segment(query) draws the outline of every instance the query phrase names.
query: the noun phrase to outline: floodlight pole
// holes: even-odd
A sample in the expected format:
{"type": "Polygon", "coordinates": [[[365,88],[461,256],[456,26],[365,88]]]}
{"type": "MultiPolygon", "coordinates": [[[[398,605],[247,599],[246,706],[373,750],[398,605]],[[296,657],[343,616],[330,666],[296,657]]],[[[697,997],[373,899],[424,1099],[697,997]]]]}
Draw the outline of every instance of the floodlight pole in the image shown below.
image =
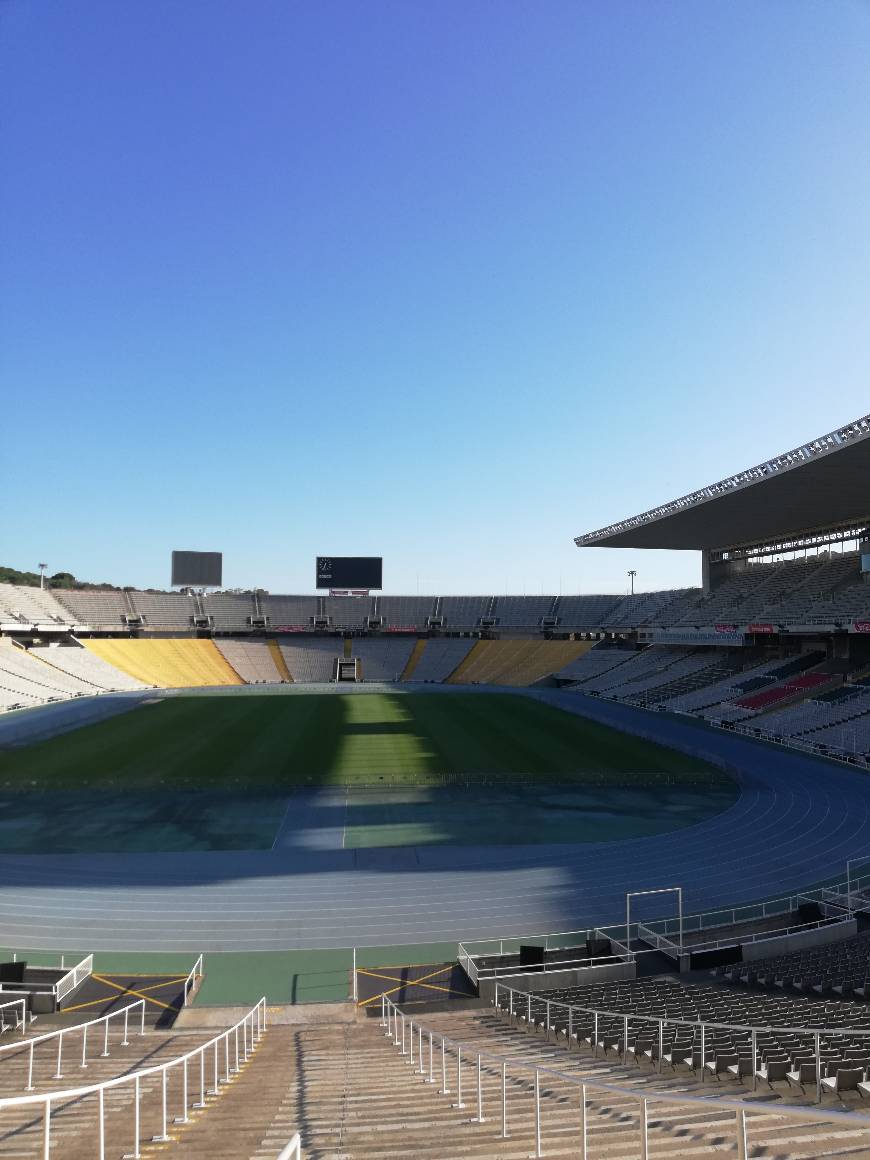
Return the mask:
{"type": "Polygon", "coordinates": [[[40,571],[40,589],[44,591],[44,585],[45,571],[47,567],[47,563],[39,563],[38,567],[40,571]]]}
{"type": "Polygon", "coordinates": [[[634,583],[637,572],[635,569],[630,569],[627,573],[630,579],[631,587],[631,595],[634,596],[634,583]]]}

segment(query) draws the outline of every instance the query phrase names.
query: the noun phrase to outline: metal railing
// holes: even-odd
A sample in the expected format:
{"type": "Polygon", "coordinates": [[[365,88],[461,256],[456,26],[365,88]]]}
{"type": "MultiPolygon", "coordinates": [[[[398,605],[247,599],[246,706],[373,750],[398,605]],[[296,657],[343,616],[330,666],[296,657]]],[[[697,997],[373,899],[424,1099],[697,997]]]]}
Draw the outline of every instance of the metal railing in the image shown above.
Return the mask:
{"type": "MultiPolygon", "coordinates": [[[[61,954],[59,966],[32,963],[28,956],[28,963],[32,966],[44,969],[59,969],[66,972],[61,978],[54,983],[46,983],[44,987],[28,988],[53,995],[57,1004],[74,991],[91,973],[93,969],[93,955],[89,954],[74,966],[67,970],[65,963],[65,955],[61,954]]],[[[0,993],[6,990],[12,991],[21,990],[22,984],[15,982],[0,982],[0,993]]],[[[18,961],[18,953],[14,952],[12,958],[13,963],[18,961]]]]}
{"type": "Polygon", "coordinates": [[[183,992],[183,1006],[188,1006],[192,994],[196,988],[198,981],[204,976],[204,962],[203,955],[200,954],[187,976],[184,983],[183,992]]]}
{"type": "MultiPolygon", "coordinates": [[[[6,1018],[4,1012],[9,1009],[14,1008],[18,1012],[15,1017],[15,1030],[21,1029],[21,1034],[25,1036],[27,1028],[28,1022],[27,997],[24,997],[0,1003],[0,1030],[6,1030],[6,1018]]],[[[34,1017],[31,1014],[29,1022],[32,1022],[34,1017]]]]}
{"type": "Polygon", "coordinates": [[[166,1062],[139,1069],[96,1084],[25,1096],[0,1098],[0,1112],[20,1108],[41,1108],[42,1137],[41,1160],[51,1160],[51,1123],[52,1107],[91,1095],[97,1095],[97,1135],[96,1160],[106,1160],[106,1116],[105,1097],[107,1092],[127,1086],[134,1090],[130,1110],[132,1119],[130,1137],[132,1149],[128,1155],[136,1160],[140,1157],[143,1081],[159,1076],[161,1101],[161,1133],[151,1138],[156,1142],[169,1142],[168,1077],[176,1068],[182,1075],[182,1114],[175,1122],[188,1123],[188,1109],[206,1107],[206,1095],[217,1096],[255,1051],[266,1028],[266,1001],[264,997],[237,1023],[205,1043],[166,1062]],[[198,1062],[198,1083],[194,1082],[193,1101],[190,1088],[190,1068],[198,1062]],[[212,1086],[207,1087],[206,1071],[212,1086]]]}
{"type": "MultiPolygon", "coordinates": [[[[28,1051],[28,1077],[25,1091],[32,1091],[35,1049],[43,1044],[57,1039],[57,1047],[55,1079],[62,1079],[63,1049],[65,1040],[80,1033],[82,1037],[81,1054],[79,1064],[83,1068],[87,1066],[89,1033],[103,1025],[101,1057],[108,1057],[110,1053],[110,1024],[113,1019],[123,1023],[123,1035],[120,1046],[128,1046],[128,1035],[132,1012],[139,1011],[139,1035],[144,1035],[145,1000],[141,999],[93,1020],[61,1028],[21,1041],[0,1045],[0,1058],[14,1052],[28,1051]]],[[[100,1040],[94,1034],[90,1034],[91,1044],[100,1040]]]]}
{"type": "Polygon", "coordinates": [[[301,1141],[299,1133],[297,1132],[279,1154],[276,1160],[302,1160],[301,1141]]]}
{"type": "Polygon", "coordinates": [[[62,977],[54,986],[53,990],[58,1006],[66,996],[70,994],[93,972],[93,955],[89,954],[62,977]]]}
{"type": "MultiPolygon", "coordinates": [[[[455,1109],[467,1109],[463,1096],[463,1058],[471,1076],[471,1102],[477,1113],[464,1122],[480,1124],[486,1122],[483,1089],[483,1074],[500,1081],[501,1089],[496,1116],[501,1124],[501,1138],[510,1136],[509,1095],[526,1076],[525,1090],[534,1094],[534,1157],[544,1157],[545,1124],[540,1110],[548,1095],[541,1082],[562,1083],[578,1090],[576,1146],[579,1160],[589,1160],[587,1133],[590,1093],[637,1100],[638,1154],[641,1160],[649,1160],[649,1105],[683,1106],[695,1113],[707,1108],[715,1118],[709,1127],[720,1137],[730,1135],[736,1146],[738,1160],[748,1160],[750,1144],[748,1115],[760,1120],[767,1115],[774,1115],[780,1120],[818,1124],[820,1119],[837,1126],[866,1129],[870,1140],[870,1116],[819,1108],[804,1108],[701,1096],[691,1096],[590,1080],[553,1068],[478,1049],[451,1039],[405,1015],[393,1001],[382,995],[380,1023],[385,1035],[408,1061],[414,1074],[430,1085],[440,1082],[439,1095],[456,1095],[455,1109]],[[716,1114],[726,1109],[734,1112],[733,1136],[716,1114]],[[455,1081],[454,1091],[447,1085],[455,1081]]],[[[564,1123],[554,1130],[560,1142],[564,1142],[564,1123]]]]}
{"type": "Polygon", "coordinates": [[[668,1027],[681,1027],[700,1032],[700,1052],[702,1079],[704,1079],[710,1031],[735,1032],[749,1038],[753,1070],[753,1090],[757,1089],[758,1035],[800,1035],[812,1039],[816,1068],[816,1098],[821,1101],[822,1056],[822,1039],[849,1038],[864,1038],[868,1040],[868,1054],[870,1054],[870,1032],[868,1028],[762,1025],[747,1025],[722,1023],[705,1020],[655,1016],[585,1007],[548,998],[545,994],[522,992],[496,982],[492,1005],[499,1011],[506,1011],[512,1017],[524,1018],[529,1025],[532,1021],[532,1004],[541,1005],[545,1011],[544,1027],[547,1033],[556,1029],[552,1019],[555,1012],[564,1011],[564,1027],[567,1040],[571,1040],[585,1015],[587,1027],[591,1016],[590,1041],[593,1057],[597,1054],[600,1033],[605,1025],[621,1024],[624,1057],[628,1048],[629,1032],[639,1024],[652,1027],[654,1034],[650,1042],[657,1050],[658,1071],[662,1069],[664,1030],[668,1027]],[[499,996],[508,993],[507,1008],[499,1002],[499,996]]]}

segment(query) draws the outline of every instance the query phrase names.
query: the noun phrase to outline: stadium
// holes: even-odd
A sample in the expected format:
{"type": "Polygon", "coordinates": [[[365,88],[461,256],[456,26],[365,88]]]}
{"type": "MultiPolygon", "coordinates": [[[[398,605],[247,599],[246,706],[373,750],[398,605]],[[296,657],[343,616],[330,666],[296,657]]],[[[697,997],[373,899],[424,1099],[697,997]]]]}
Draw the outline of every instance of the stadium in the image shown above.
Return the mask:
{"type": "Polygon", "coordinates": [[[0,765],[4,794],[0,912],[5,943],[2,1014],[9,1074],[19,1093],[0,1097],[4,1145],[19,1155],[148,1155],[158,1146],[196,1155],[370,1155],[374,1133],[399,1141],[391,1155],[870,1155],[867,992],[870,897],[870,510],[867,499],[870,415],[620,524],[576,536],[577,546],[694,549],[702,554],[698,587],[621,596],[380,596],[380,560],[317,559],[318,595],[220,591],[220,556],[176,552],[171,591],[0,585],[0,765]]]}

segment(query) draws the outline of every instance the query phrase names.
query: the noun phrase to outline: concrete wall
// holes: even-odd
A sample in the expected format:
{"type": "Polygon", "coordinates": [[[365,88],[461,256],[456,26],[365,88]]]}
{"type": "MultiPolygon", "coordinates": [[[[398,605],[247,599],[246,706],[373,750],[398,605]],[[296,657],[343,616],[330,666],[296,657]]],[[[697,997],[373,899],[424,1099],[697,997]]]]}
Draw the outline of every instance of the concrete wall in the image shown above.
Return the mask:
{"type": "MultiPolygon", "coordinates": [[[[612,963],[589,967],[577,967],[559,970],[536,971],[516,974],[498,979],[499,984],[518,990],[538,993],[565,987],[582,986],[593,982],[619,980],[632,980],[636,978],[636,963],[633,961],[612,963]]],[[[482,999],[493,1000],[495,995],[495,979],[480,979],[479,992],[482,999]]]]}
{"type": "Polygon", "coordinates": [[[748,962],[757,959],[789,953],[854,938],[857,933],[857,922],[853,919],[827,926],[747,943],[743,944],[743,961],[748,962]]]}

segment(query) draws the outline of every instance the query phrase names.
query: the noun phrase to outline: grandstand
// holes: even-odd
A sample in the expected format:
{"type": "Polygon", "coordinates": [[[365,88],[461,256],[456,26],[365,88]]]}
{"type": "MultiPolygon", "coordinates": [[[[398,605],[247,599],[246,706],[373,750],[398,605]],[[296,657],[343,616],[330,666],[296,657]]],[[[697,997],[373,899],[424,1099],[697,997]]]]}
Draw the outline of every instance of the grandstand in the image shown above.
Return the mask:
{"type": "Polygon", "coordinates": [[[162,688],[232,685],[244,683],[212,641],[180,638],[126,639],[108,639],[90,638],[84,642],[87,648],[99,658],[144,684],[162,688]]]}

